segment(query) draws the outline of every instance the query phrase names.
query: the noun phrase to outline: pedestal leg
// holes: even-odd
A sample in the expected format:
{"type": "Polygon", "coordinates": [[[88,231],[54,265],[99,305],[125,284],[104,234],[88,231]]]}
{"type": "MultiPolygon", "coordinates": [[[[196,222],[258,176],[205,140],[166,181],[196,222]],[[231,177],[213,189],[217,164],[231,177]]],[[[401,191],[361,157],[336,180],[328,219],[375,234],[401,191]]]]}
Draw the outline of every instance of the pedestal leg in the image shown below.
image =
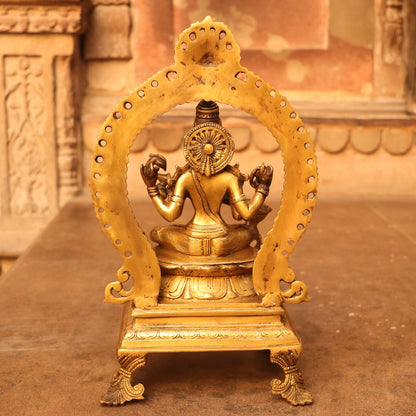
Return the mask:
{"type": "Polygon", "coordinates": [[[296,365],[299,353],[296,351],[292,351],[280,352],[271,350],[270,361],[281,366],[284,372],[285,378],[283,382],[278,379],[274,379],[271,381],[272,393],[280,395],[293,405],[300,405],[311,404],[313,400],[311,393],[305,389],[302,376],[296,365]]]}
{"type": "Polygon", "coordinates": [[[144,386],[140,383],[133,386],[131,384],[131,378],[132,374],[136,369],[145,365],[146,363],[146,354],[129,354],[123,353],[118,355],[118,360],[120,364],[120,369],[115,373],[108,389],[107,393],[102,396],[101,404],[113,406],[120,405],[127,401],[143,399],[144,386]]]}

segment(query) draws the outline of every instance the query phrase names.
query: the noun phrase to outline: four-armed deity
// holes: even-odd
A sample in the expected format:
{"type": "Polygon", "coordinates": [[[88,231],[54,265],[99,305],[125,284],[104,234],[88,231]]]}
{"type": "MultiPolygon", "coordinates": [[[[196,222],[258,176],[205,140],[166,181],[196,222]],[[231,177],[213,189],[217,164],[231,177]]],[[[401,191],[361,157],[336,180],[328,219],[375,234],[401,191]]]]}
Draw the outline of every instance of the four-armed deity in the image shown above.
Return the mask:
{"type": "Polygon", "coordinates": [[[255,244],[257,248],[261,243],[257,225],[271,210],[263,204],[268,194],[273,174],[273,167],[263,165],[254,169],[249,176],[241,173],[237,165],[229,166],[234,150],[233,138],[221,124],[218,105],[213,102],[201,101],[197,106],[194,126],[185,136],[184,151],[187,164],[183,167],[177,167],[173,176],[158,173],[160,168],[166,169],[166,159],[159,155],[151,155],[146,164],[141,166],[141,173],[148,190],[149,195],[158,211],[166,221],[173,221],[180,217],[185,199],[190,198],[195,211],[192,220],[185,226],[174,225],[154,228],[150,238],[163,248],[183,253],[192,256],[226,256],[255,244]],[[237,220],[245,220],[244,224],[227,225],[219,213],[223,203],[230,205],[233,217],[237,220]],[[254,197],[248,202],[243,192],[243,183],[248,180],[255,189],[254,197]]]}

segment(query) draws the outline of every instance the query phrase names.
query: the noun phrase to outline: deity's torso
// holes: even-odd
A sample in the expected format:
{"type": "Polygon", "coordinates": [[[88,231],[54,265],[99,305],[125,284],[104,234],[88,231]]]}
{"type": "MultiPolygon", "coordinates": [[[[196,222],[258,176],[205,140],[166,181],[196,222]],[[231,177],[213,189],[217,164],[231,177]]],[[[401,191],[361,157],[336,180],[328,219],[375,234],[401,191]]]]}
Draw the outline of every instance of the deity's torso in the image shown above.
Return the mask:
{"type": "Polygon", "coordinates": [[[178,182],[178,186],[182,186],[187,195],[191,200],[195,210],[194,216],[187,226],[188,231],[199,236],[205,234],[215,236],[221,235],[227,233],[227,226],[221,216],[220,212],[220,208],[224,198],[231,188],[231,184],[236,185],[237,179],[233,173],[226,171],[222,171],[214,175],[208,176],[202,175],[191,170],[189,170],[181,176],[178,182]]]}

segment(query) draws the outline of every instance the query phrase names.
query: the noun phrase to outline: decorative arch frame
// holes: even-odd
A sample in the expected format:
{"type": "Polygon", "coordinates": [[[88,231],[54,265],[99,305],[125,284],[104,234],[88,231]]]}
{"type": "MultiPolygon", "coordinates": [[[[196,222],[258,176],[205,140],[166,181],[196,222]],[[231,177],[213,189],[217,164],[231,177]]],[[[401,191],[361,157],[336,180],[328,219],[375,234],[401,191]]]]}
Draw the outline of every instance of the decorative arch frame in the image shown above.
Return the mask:
{"type": "Polygon", "coordinates": [[[307,289],[305,283],[295,280],[294,272],[289,268],[288,260],[310,220],[317,196],[317,177],[316,158],[313,144],[302,121],[286,99],[275,89],[253,73],[240,65],[240,50],[228,27],[207,17],[204,21],[193,24],[181,34],[175,48],[174,65],[165,68],[138,87],[119,103],[101,127],[91,168],[90,183],[95,210],[103,230],[123,256],[123,266],[117,271],[117,280],[108,284],[105,290],[105,300],[119,304],[133,299],[136,306],[156,305],[159,292],[161,275],[156,254],[135,218],[128,201],[126,180],[129,149],[136,135],[155,118],[178,105],[203,99],[225,103],[250,113],[266,126],[280,145],[284,164],[285,179],[280,210],[258,253],[253,266],[253,283],[258,294],[263,296],[263,305],[275,305],[284,302],[300,302],[307,299],[307,289]],[[122,286],[129,278],[133,278],[133,286],[128,291],[122,286]],[[288,291],[281,291],[280,281],[291,283],[288,291]]]}

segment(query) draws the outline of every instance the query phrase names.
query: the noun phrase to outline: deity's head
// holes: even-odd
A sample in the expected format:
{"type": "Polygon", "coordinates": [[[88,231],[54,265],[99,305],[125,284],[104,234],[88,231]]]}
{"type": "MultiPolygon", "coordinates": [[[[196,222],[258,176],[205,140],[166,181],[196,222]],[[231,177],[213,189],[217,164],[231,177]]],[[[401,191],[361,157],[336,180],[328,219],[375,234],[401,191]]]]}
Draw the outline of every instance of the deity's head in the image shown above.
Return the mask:
{"type": "Polygon", "coordinates": [[[234,150],[234,142],[228,131],[221,125],[221,121],[219,115],[219,107],[215,102],[202,100],[196,107],[196,116],[193,128],[187,132],[184,138],[184,152],[185,158],[191,168],[203,175],[208,176],[214,175],[224,169],[231,160],[234,150]]]}

